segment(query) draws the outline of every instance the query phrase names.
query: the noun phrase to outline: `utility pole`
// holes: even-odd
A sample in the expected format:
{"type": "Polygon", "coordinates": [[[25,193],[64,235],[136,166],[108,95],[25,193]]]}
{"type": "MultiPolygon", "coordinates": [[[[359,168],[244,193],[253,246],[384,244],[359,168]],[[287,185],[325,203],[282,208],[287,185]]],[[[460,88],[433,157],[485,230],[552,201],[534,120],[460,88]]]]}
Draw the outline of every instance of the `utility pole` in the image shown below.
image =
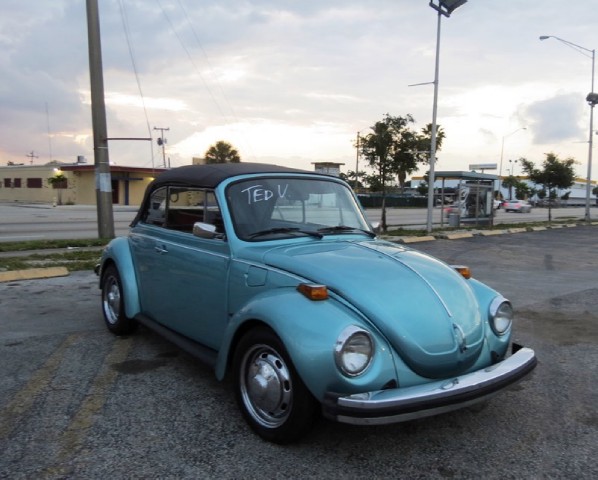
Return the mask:
{"type": "Polygon", "coordinates": [[[28,154],[26,156],[30,158],[30,163],[32,166],[33,162],[34,157],[35,158],[39,158],[39,157],[37,154],[36,156],[33,150],[28,154]]]}
{"type": "Polygon", "coordinates": [[[164,131],[169,131],[169,127],[154,127],[153,129],[161,132],[160,137],[159,139],[158,137],[157,144],[162,147],[163,167],[166,168],[165,149],[165,144],[167,143],[167,139],[164,138],[164,131]]]}
{"type": "Polygon", "coordinates": [[[100,32],[99,12],[97,0],[86,0],[88,29],[88,39],[91,95],[95,174],[98,228],[99,238],[114,238],[114,227],[111,178],[108,149],[108,140],[105,107],[100,32]]]}

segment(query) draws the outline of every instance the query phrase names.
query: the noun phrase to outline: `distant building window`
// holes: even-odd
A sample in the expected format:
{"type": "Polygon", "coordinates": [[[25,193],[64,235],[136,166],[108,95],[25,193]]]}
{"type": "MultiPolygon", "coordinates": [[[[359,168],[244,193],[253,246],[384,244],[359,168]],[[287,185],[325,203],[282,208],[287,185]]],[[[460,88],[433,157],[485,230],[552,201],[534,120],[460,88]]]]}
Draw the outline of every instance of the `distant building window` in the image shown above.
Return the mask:
{"type": "Polygon", "coordinates": [[[21,179],[19,178],[15,178],[14,180],[13,187],[16,188],[21,188],[21,179]]]}
{"type": "Polygon", "coordinates": [[[5,178],[4,181],[4,186],[7,188],[11,188],[12,184],[11,179],[9,178],[5,178]]]}
{"type": "Polygon", "coordinates": [[[27,188],[42,188],[42,179],[40,178],[28,178],[27,181],[27,188]]]}

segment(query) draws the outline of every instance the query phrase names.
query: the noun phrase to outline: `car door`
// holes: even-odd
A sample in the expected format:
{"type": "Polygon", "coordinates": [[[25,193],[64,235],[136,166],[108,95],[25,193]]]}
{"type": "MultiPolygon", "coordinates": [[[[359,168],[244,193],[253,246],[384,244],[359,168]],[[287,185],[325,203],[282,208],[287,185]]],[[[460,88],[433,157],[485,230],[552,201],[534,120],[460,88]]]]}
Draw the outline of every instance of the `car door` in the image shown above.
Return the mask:
{"type": "Polygon", "coordinates": [[[155,206],[160,204],[164,206],[164,215],[148,213],[134,228],[131,235],[134,261],[139,285],[142,312],[161,324],[209,347],[218,349],[227,322],[227,281],[231,254],[223,233],[211,238],[200,238],[192,234],[194,219],[203,218],[204,212],[210,212],[208,216],[217,219],[219,210],[213,192],[169,187],[167,191],[156,191],[148,203],[155,206]],[[150,221],[155,218],[164,218],[162,223],[150,221]],[[193,218],[194,214],[200,217],[193,218]]]}

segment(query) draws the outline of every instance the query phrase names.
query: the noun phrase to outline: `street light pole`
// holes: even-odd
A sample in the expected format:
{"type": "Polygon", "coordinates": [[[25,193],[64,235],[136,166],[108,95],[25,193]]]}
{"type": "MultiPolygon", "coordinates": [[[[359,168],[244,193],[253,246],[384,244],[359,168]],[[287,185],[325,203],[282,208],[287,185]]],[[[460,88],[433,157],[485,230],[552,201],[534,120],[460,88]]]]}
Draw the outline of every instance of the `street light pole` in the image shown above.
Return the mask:
{"type": "Polygon", "coordinates": [[[439,60],[440,46],[441,18],[443,15],[448,18],[455,9],[467,2],[467,0],[438,0],[438,5],[431,0],[429,6],[438,12],[437,19],[437,34],[436,45],[434,87],[432,125],[429,164],[429,176],[427,214],[427,232],[431,234],[433,227],[434,190],[437,134],[437,109],[439,81],[439,60]]]}
{"type": "Polygon", "coordinates": [[[526,127],[522,127],[502,137],[502,141],[500,158],[499,171],[499,182],[500,180],[502,175],[503,161],[505,139],[521,130],[525,130],[528,128],[526,127]]]}
{"type": "Polygon", "coordinates": [[[585,221],[591,222],[590,207],[591,185],[592,157],[593,143],[593,119],[594,107],[598,102],[598,94],[594,94],[595,66],[595,49],[589,49],[555,36],[540,36],[539,39],[544,40],[551,38],[559,41],[572,48],[583,55],[592,59],[591,84],[591,90],[586,99],[590,107],[590,123],[589,128],[587,178],[586,183],[586,194],[585,217],[585,221]]]}

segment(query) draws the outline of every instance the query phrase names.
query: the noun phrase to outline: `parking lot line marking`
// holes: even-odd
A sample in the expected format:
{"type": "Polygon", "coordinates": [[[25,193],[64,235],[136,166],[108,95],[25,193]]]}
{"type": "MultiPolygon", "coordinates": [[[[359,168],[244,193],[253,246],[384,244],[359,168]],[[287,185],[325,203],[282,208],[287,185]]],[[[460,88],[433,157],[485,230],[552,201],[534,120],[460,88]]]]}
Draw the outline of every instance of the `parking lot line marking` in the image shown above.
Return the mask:
{"type": "Polygon", "coordinates": [[[40,369],[37,370],[26,385],[14,396],[12,400],[0,413],[0,438],[5,438],[13,431],[22,416],[31,408],[37,397],[42,391],[46,389],[63,359],[67,348],[75,342],[82,335],[78,333],[69,336],[63,341],[47,360],[40,369]]]}
{"type": "Polygon", "coordinates": [[[55,464],[46,469],[43,476],[48,475],[67,475],[70,463],[69,459],[76,457],[84,442],[89,430],[94,424],[97,418],[97,414],[102,410],[106,402],[108,391],[115,381],[119,373],[112,366],[126,360],[132,347],[133,342],[131,338],[119,338],[114,341],[111,351],[106,357],[99,371],[91,385],[86,396],[82,402],[80,407],[74,415],[70,423],[58,440],[58,451],[55,464]]]}

